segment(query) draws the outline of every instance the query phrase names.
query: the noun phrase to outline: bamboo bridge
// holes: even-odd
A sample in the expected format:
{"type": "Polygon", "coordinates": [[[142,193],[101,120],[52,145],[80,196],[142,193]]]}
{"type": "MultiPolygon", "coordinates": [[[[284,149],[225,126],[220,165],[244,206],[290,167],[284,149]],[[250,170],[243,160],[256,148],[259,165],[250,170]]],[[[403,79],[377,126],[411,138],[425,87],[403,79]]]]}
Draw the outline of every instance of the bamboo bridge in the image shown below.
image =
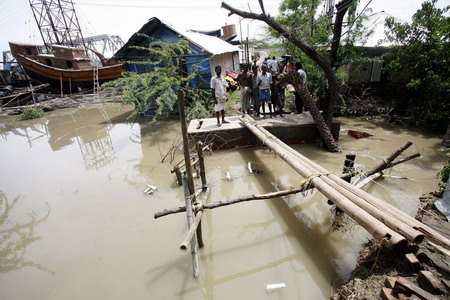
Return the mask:
{"type": "Polygon", "coordinates": [[[450,248],[450,240],[440,234],[428,226],[422,223],[390,204],[356,187],[320,166],[293,149],[258,124],[249,115],[239,120],[251,131],[268,147],[272,150],[312,185],[355,221],[363,227],[377,239],[382,241],[384,245],[391,249],[400,248],[406,246],[407,242],[418,243],[422,242],[425,236],[431,238],[450,248]]]}
{"type": "MultiPolygon", "coordinates": [[[[343,179],[346,175],[339,176],[328,171],[293,149],[271,133],[249,116],[239,117],[239,121],[255,135],[262,143],[273,151],[290,166],[304,178],[300,186],[283,191],[279,191],[265,194],[245,196],[226,201],[207,203],[198,200],[199,193],[195,193],[191,168],[191,161],[200,162],[200,172],[202,179],[202,192],[208,190],[207,186],[202,152],[204,148],[202,142],[197,144],[198,153],[192,157],[189,153],[188,137],[186,122],[184,118],[184,96],[179,96],[179,100],[184,153],[184,176],[177,174],[179,184],[183,183],[186,205],[164,210],[153,214],[155,218],[186,211],[189,230],[179,249],[185,253],[190,243],[193,260],[194,277],[198,276],[197,239],[199,248],[203,247],[201,232],[201,218],[205,209],[211,209],[247,201],[269,199],[302,192],[310,188],[314,187],[356,222],[363,227],[384,245],[389,248],[394,250],[406,248],[409,242],[419,244],[426,238],[429,242],[441,247],[450,249],[450,240],[427,225],[410,216],[394,206],[364,191],[358,187],[343,179]]],[[[394,153],[369,172],[372,174],[420,155],[419,153],[396,161],[392,161],[413,143],[408,143],[394,153]]],[[[178,165],[173,169],[179,171],[178,165]]],[[[366,171],[365,178],[369,175],[366,171]]]]}

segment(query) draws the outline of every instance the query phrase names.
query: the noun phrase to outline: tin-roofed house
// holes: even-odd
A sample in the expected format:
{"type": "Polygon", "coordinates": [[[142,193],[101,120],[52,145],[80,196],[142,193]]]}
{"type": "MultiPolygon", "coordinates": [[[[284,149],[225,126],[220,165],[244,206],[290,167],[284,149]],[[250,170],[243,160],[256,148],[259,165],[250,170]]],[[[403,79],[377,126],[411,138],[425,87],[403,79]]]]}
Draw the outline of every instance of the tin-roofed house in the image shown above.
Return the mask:
{"type": "MultiPolygon", "coordinates": [[[[163,22],[154,16],[137,32],[133,35],[123,47],[116,52],[113,58],[123,62],[127,62],[128,71],[141,72],[145,72],[145,65],[129,63],[133,61],[143,61],[145,53],[131,46],[144,46],[149,44],[149,38],[159,40],[166,42],[177,42],[183,38],[188,41],[192,52],[185,57],[186,64],[185,65],[186,71],[190,74],[195,70],[195,66],[199,67],[201,76],[208,85],[214,72],[214,67],[220,64],[224,72],[229,71],[237,71],[239,68],[239,47],[233,45],[215,36],[208,35],[193,31],[184,30],[163,22]]],[[[192,83],[195,87],[201,84],[195,80],[192,83]]]]}

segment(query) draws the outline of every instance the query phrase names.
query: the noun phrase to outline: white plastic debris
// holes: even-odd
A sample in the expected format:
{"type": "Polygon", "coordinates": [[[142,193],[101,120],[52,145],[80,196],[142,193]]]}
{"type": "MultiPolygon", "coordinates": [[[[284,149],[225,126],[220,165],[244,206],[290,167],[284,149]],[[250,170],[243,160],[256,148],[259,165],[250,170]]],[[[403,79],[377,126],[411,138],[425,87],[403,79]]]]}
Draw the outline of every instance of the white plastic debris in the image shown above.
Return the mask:
{"type": "Polygon", "coordinates": [[[284,283],[276,283],[274,284],[267,284],[266,287],[266,293],[271,293],[285,288],[286,286],[286,284],[284,283]]]}
{"type": "Polygon", "coordinates": [[[152,193],[157,190],[157,187],[152,185],[148,184],[147,188],[144,191],[144,193],[148,195],[152,193]]]}
{"type": "Polygon", "coordinates": [[[233,179],[231,176],[230,172],[228,171],[227,170],[226,178],[228,181],[232,181],[233,179]]]}
{"type": "Polygon", "coordinates": [[[250,173],[254,172],[252,170],[251,162],[248,162],[248,169],[250,173]]]}

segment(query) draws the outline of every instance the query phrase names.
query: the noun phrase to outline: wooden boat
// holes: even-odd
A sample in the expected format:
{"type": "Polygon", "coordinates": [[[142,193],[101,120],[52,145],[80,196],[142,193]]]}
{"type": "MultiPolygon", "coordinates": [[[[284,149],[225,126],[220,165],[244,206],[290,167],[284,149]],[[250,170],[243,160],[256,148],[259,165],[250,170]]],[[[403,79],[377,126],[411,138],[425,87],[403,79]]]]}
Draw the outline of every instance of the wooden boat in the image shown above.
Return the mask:
{"type": "MultiPolygon", "coordinates": [[[[41,83],[49,83],[52,89],[59,92],[70,93],[75,93],[85,89],[92,89],[94,85],[94,78],[95,68],[91,65],[92,61],[84,48],[78,48],[59,45],[51,45],[52,51],[48,54],[43,53],[40,46],[31,44],[24,44],[9,42],[12,55],[22,66],[25,70],[27,76],[41,83]]],[[[99,53],[94,52],[98,57],[102,65],[98,67],[98,84],[119,78],[124,70],[123,65],[113,61],[109,61],[99,53]]]]}

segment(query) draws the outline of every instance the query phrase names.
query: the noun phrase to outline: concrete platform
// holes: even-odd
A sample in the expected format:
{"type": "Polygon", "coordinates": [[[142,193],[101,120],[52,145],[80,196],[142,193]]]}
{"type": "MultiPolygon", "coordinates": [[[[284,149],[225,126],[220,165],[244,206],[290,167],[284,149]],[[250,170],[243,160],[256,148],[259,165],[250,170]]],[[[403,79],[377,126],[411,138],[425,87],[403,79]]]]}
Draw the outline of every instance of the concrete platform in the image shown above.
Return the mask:
{"type": "MultiPolygon", "coordinates": [[[[262,146],[260,140],[248,129],[239,121],[238,116],[230,116],[225,119],[231,123],[222,125],[218,128],[216,118],[200,119],[191,120],[188,129],[188,136],[196,140],[200,140],[205,143],[213,143],[213,149],[226,149],[238,147],[262,146]]],[[[302,114],[284,114],[283,117],[278,116],[273,118],[266,116],[266,118],[259,118],[253,117],[257,123],[261,125],[284,142],[288,144],[311,143],[319,141],[319,133],[315,124],[309,112],[305,112],[302,114]]],[[[339,138],[340,122],[333,122],[332,133],[336,140],[339,138]]]]}

